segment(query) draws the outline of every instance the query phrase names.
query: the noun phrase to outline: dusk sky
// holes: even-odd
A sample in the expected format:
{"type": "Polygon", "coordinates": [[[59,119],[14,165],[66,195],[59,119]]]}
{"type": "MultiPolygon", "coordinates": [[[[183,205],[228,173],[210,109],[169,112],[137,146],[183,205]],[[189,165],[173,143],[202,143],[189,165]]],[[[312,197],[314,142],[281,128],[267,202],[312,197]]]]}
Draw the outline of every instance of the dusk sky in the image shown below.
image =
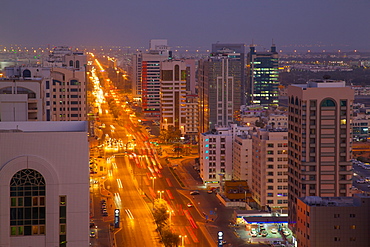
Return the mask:
{"type": "Polygon", "coordinates": [[[90,45],[143,47],[148,48],[149,39],[167,39],[170,47],[181,46],[186,46],[192,49],[210,49],[212,43],[220,42],[227,43],[244,43],[248,45],[253,42],[260,46],[268,48],[271,44],[273,39],[278,48],[287,51],[297,50],[328,51],[337,49],[366,51],[370,51],[370,0],[205,0],[62,0],[2,0],[0,7],[0,45],[7,46],[13,44],[26,46],[65,45],[73,46],[90,45]],[[312,45],[320,43],[321,47],[295,47],[299,45],[312,45]]]}

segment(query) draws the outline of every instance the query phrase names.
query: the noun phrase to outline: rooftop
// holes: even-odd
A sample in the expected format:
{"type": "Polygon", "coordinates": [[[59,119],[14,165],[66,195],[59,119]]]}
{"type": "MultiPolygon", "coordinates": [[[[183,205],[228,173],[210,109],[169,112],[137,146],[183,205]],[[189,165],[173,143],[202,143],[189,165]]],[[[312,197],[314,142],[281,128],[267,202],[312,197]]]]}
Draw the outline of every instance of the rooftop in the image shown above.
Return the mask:
{"type": "Polygon", "coordinates": [[[5,132],[87,132],[87,121],[37,121],[33,122],[29,121],[25,121],[23,122],[0,122],[0,132],[4,133],[5,132]]]}

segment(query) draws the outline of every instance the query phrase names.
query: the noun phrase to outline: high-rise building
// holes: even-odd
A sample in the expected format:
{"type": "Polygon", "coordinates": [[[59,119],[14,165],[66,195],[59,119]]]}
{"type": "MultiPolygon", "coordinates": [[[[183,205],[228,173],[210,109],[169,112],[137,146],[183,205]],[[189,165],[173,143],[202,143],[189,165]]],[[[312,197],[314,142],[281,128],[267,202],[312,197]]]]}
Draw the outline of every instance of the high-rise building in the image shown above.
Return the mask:
{"type": "Polygon", "coordinates": [[[0,122],[0,198],[0,222],[1,226],[0,237],[0,246],[12,246],[16,247],[31,246],[45,247],[52,246],[89,246],[89,240],[88,232],[89,226],[89,178],[87,174],[89,167],[89,155],[87,135],[87,123],[78,121],[50,122],[39,121],[37,122],[24,121],[20,122],[0,122]]]}
{"type": "Polygon", "coordinates": [[[288,87],[289,112],[288,125],[288,143],[289,149],[288,156],[289,178],[288,182],[289,190],[289,223],[294,232],[297,219],[297,200],[302,197],[309,196],[332,197],[341,197],[350,196],[350,188],[352,184],[351,143],[351,123],[354,92],[350,87],[346,87],[344,81],[326,80],[311,80],[304,84],[295,84],[288,87]]]}
{"type": "Polygon", "coordinates": [[[211,49],[212,54],[237,53],[239,54],[240,64],[241,62],[240,71],[240,91],[241,105],[245,105],[246,103],[246,99],[245,95],[246,89],[246,72],[245,68],[246,62],[245,58],[246,46],[244,43],[235,43],[237,44],[229,43],[215,43],[217,44],[212,44],[212,51],[211,49]]]}
{"type": "Polygon", "coordinates": [[[156,119],[160,120],[160,63],[171,58],[171,53],[167,45],[167,40],[152,40],[150,43],[150,49],[148,53],[143,53],[140,51],[133,55],[132,64],[133,72],[132,78],[133,97],[141,100],[142,111],[145,117],[156,119]]]}
{"type": "Polygon", "coordinates": [[[253,134],[252,151],[252,158],[251,181],[248,183],[252,191],[253,198],[257,204],[258,208],[266,209],[270,208],[279,209],[287,208],[288,200],[288,177],[287,173],[288,169],[288,134],[287,129],[259,129],[253,134]]]}
{"type": "Polygon", "coordinates": [[[251,44],[249,53],[247,55],[247,86],[246,88],[247,104],[270,105],[274,106],[278,105],[278,88],[279,84],[278,71],[278,54],[275,45],[272,46],[270,51],[261,52],[257,52],[254,46],[251,44]]]}
{"type": "Polygon", "coordinates": [[[198,96],[193,94],[189,94],[192,92],[188,92],[186,96],[185,112],[186,116],[185,131],[185,140],[188,141],[195,142],[198,140],[199,130],[198,109],[198,96]]]}
{"type": "Polygon", "coordinates": [[[161,109],[161,129],[168,129],[169,126],[175,127],[175,129],[179,129],[184,136],[186,132],[186,105],[186,65],[184,60],[167,60],[161,62],[161,82],[160,87],[161,97],[160,101],[161,109]]]}
{"type": "Polygon", "coordinates": [[[244,53],[239,53],[230,49],[226,48],[214,53],[207,59],[203,59],[199,61],[198,71],[199,105],[199,112],[200,132],[202,133],[214,128],[216,125],[221,126],[227,126],[233,123],[237,123],[237,119],[239,115],[240,107],[242,103],[242,91],[243,77],[244,53]]]}

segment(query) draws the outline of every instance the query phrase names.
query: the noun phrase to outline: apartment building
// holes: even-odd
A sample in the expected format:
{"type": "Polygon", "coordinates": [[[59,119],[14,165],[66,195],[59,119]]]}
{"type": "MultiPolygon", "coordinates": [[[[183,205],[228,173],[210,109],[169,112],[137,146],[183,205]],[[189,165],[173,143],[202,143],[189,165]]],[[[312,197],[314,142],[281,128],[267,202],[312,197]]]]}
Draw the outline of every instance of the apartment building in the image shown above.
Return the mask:
{"type": "Polygon", "coordinates": [[[370,213],[370,197],[362,194],[357,194],[353,197],[328,197],[308,196],[297,199],[297,229],[296,234],[298,247],[345,247],[352,246],[365,247],[370,246],[369,229],[370,213]]]}
{"type": "Polygon", "coordinates": [[[16,113],[26,117],[22,117],[22,120],[35,121],[35,120],[52,121],[83,121],[87,119],[86,74],[86,55],[80,52],[73,52],[67,47],[56,47],[45,61],[43,65],[33,66],[17,66],[5,68],[5,78],[1,78],[0,85],[1,115],[5,117],[0,121],[11,121],[8,119],[16,119],[20,120],[19,116],[12,116],[16,113]]]}
{"type": "Polygon", "coordinates": [[[241,135],[246,134],[251,130],[250,127],[243,127],[232,124],[228,127],[218,127],[217,125],[215,130],[200,134],[199,147],[200,145],[200,176],[206,185],[210,184],[213,186],[219,186],[223,180],[233,180],[233,143],[236,137],[241,135]]]}
{"type": "Polygon", "coordinates": [[[297,221],[297,204],[298,198],[309,196],[332,197],[342,197],[349,196],[352,183],[351,144],[352,144],[351,127],[351,121],[353,113],[353,107],[354,93],[352,88],[346,86],[344,81],[330,80],[311,80],[304,84],[289,85],[288,90],[289,108],[288,131],[289,161],[288,165],[289,169],[288,173],[289,177],[289,219],[290,227],[294,232],[297,221]]]}
{"type": "Polygon", "coordinates": [[[249,184],[252,192],[253,198],[256,202],[258,208],[265,209],[283,209],[287,208],[288,202],[288,133],[287,129],[260,129],[252,135],[252,158],[251,181],[249,184]]]}

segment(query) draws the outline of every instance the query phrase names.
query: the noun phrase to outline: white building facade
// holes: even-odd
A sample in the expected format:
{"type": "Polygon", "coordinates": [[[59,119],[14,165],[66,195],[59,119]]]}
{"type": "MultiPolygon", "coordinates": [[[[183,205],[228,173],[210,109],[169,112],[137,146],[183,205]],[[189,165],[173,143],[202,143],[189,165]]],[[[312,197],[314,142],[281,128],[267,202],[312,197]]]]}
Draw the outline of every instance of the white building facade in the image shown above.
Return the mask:
{"type": "Polygon", "coordinates": [[[10,246],[14,247],[35,246],[41,247],[52,246],[88,246],[89,242],[89,179],[87,175],[89,159],[86,122],[43,122],[0,122],[0,193],[2,200],[0,200],[0,246],[10,246]]]}
{"type": "Polygon", "coordinates": [[[247,134],[243,134],[245,135],[236,136],[233,145],[233,174],[232,176],[233,180],[246,180],[246,181],[250,182],[252,177],[252,140],[251,135],[247,134]]]}
{"type": "Polygon", "coordinates": [[[247,133],[251,129],[248,127],[241,127],[231,123],[230,127],[218,127],[213,131],[208,132],[200,134],[199,146],[200,144],[200,176],[205,184],[211,186],[222,183],[222,180],[233,180],[233,143],[237,135],[243,135],[243,133],[247,133]]]}

